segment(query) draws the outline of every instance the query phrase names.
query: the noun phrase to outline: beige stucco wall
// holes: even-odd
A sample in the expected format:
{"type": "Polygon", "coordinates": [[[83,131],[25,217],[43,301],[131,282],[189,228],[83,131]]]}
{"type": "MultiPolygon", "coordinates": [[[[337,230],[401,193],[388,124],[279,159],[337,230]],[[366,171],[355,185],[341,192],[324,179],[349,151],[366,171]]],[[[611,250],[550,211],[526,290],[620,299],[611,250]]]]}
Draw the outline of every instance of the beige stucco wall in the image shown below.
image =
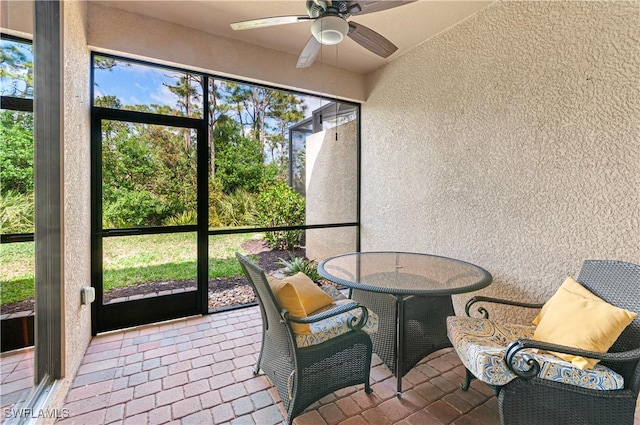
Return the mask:
{"type": "MultiPolygon", "coordinates": [[[[306,198],[306,224],[348,223],[357,221],[357,121],[352,121],[335,128],[318,132],[307,137],[305,146],[306,198]]],[[[306,230],[306,257],[319,261],[331,256],[346,252],[356,251],[356,236],[354,228],[337,228],[333,229],[306,230]]]]}
{"type": "Polygon", "coordinates": [[[97,4],[90,4],[88,41],[89,45],[98,50],[140,58],[214,73],[221,76],[240,78],[244,80],[306,91],[312,93],[325,94],[348,100],[363,100],[365,96],[365,81],[362,75],[349,71],[317,63],[307,69],[296,69],[297,56],[209,34],[179,25],[97,4]]]}
{"type": "Polygon", "coordinates": [[[91,285],[90,274],[90,94],[89,67],[90,57],[86,42],[86,2],[64,2],[63,6],[64,92],[64,272],[64,349],[65,376],[58,384],[51,400],[51,406],[60,408],[79,367],[91,338],[91,308],[80,304],[80,287],[91,285]]]}
{"type": "MultiPolygon", "coordinates": [[[[372,93],[362,108],[362,250],[393,249],[426,252],[463,259],[485,267],[494,275],[494,284],[483,293],[519,299],[546,300],[569,274],[576,275],[584,259],[616,259],[640,264],[640,71],[640,2],[500,2],[409,52],[367,79],[372,93]]],[[[457,309],[468,296],[456,299],[457,309]]]]}

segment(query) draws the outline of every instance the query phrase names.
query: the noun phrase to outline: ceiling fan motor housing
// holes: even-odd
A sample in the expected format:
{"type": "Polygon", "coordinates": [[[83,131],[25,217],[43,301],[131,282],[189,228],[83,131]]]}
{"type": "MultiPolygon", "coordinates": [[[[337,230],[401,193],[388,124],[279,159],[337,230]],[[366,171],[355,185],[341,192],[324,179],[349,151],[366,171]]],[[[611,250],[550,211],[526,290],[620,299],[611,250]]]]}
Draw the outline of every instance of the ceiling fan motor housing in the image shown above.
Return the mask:
{"type": "Polygon", "coordinates": [[[349,25],[345,20],[338,16],[324,16],[315,20],[311,27],[311,32],[318,42],[324,45],[334,45],[339,43],[343,40],[349,29],[349,25]]]}

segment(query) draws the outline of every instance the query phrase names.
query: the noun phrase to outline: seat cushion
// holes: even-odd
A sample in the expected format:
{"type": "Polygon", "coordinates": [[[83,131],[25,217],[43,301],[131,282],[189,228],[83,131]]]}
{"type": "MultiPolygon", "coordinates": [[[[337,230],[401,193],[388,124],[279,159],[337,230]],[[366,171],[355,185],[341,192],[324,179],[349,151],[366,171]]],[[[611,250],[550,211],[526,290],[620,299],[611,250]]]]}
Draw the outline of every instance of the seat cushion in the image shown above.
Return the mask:
{"type": "MultiPolygon", "coordinates": [[[[447,317],[447,330],[449,338],[465,367],[477,378],[491,385],[501,386],[518,377],[507,366],[504,360],[504,355],[508,344],[516,339],[532,338],[535,327],[512,324],[503,324],[487,319],[483,319],[460,316],[447,317]]],[[[609,368],[600,364],[595,365],[593,369],[579,369],[572,364],[548,353],[536,352],[538,350],[523,350],[515,356],[516,366],[524,371],[528,368],[522,354],[526,354],[537,360],[541,367],[538,376],[540,378],[596,390],[614,390],[624,388],[624,381],[621,375],[609,368]]]]}
{"type": "MultiPolygon", "coordinates": [[[[309,324],[310,334],[301,334],[295,333],[295,338],[297,347],[301,348],[319,344],[332,338],[350,331],[348,324],[355,318],[359,320],[363,311],[359,308],[313,323],[309,324]]],[[[353,302],[352,300],[344,296],[341,292],[331,285],[325,285],[321,289],[331,296],[334,302],[314,312],[316,314],[353,302]]],[[[377,332],[378,328],[378,316],[367,308],[368,318],[362,330],[370,334],[377,332]]]]}

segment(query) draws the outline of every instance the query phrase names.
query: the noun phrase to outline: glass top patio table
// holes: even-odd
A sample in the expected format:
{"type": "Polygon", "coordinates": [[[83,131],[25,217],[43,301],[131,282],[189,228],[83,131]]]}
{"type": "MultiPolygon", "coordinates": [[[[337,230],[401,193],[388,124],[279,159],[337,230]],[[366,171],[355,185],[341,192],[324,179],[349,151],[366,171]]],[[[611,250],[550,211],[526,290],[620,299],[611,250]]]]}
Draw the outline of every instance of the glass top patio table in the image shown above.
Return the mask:
{"type": "Polygon", "coordinates": [[[404,252],[360,252],[339,255],[322,261],[318,267],[318,272],[324,277],[332,281],[351,288],[397,295],[447,295],[463,293],[482,289],[491,283],[492,277],[490,273],[483,269],[470,263],[450,258],[427,254],[404,252]]]}
{"type": "Polygon", "coordinates": [[[388,251],[384,252],[357,252],[339,255],[320,262],[318,272],[323,277],[352,289],[351,298],[371,309],[379,316],[381,323],[378,333],[372,335],[374,350],[397,378],[397,397],[402,397],[402,377],[426,355],[451,345],[446,333],[446,317],[454,314],[451,295],[479,290],[489,285],[492,280],[491,274],[482,268],[464,261],[430,254],[388,251]]]}

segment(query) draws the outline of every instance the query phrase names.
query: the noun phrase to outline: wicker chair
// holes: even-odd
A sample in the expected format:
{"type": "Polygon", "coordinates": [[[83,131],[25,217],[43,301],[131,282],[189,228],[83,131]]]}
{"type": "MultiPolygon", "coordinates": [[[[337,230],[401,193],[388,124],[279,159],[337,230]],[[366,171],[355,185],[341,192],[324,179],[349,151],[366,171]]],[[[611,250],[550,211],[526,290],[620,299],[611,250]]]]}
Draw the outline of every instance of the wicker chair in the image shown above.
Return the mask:
{"type": "Polygon", "coordinates": [[[372,350],[372,344],[369,335],[362,330],[368,316],[367,309],[353,302],[304,318],[291,317],[286,309],[281,309],[268,283],[264,271],[240,254],[235,253],[246,275],[256,294],[260,307],[263,323],[262,347],[254,373],[257,374],[261,368],[275,386],[287,412],[289,424],[307,407],[319,399],[335,391],[348,386],[363,384],[366,394],[372,393],[369,382],[372,350]],[[318,344],[298,349],[291,323],[314,323],[354,310],[362,310],[359,322],[350,324],[349,331],[318,344]]]}
{"type": "MultiPolygon", "coordinates": [[[[516,377],[504,385],[494,387],[498,400],[501,425],[543,425],[566,424],[577,425],[586,424],[601,425],[605,424],[632,425],[640,383],[640,321],[637,317],[623,332],[608,352],[604,354],[551,344],[520,337],[509,343],[504,351],[504,363],[516,377]],[[547,365],[538,357],[550,354],[530,354],[532,348],[575,355],[601,360],[602,368],[606,367],[620,375],[619,388],[614,390],[586,388],[568,383],[550,379],[548,375],[541,377],[547,365]]],[[[596,295],[611,304],[636,313],[640,312],[640,266],[616,261],[588,260],[583,263],[577,281],[596,295]]],[[[528,304],[485,297],[473,297],[467,304],[466,312],[468,317],[471,306],[476,303],[499,303],[532,308],[543,304],[528,304]]],[[[489,316],[485,307],[479,307],[477,311],[484,315],[483,319],[450,318],[450,329],[459,320],[475,321],[480,326],[491,322],[496,323],[496,329],[507,330],[509,325],[487,320],[489,316]]],[[[454,347],[459,348],[463,340],[451,336],[455,331],[449,330],[454,347]]],[[[461,386],[466,390],[473,375],[467,368],[467,381],[461,386]]]]}

